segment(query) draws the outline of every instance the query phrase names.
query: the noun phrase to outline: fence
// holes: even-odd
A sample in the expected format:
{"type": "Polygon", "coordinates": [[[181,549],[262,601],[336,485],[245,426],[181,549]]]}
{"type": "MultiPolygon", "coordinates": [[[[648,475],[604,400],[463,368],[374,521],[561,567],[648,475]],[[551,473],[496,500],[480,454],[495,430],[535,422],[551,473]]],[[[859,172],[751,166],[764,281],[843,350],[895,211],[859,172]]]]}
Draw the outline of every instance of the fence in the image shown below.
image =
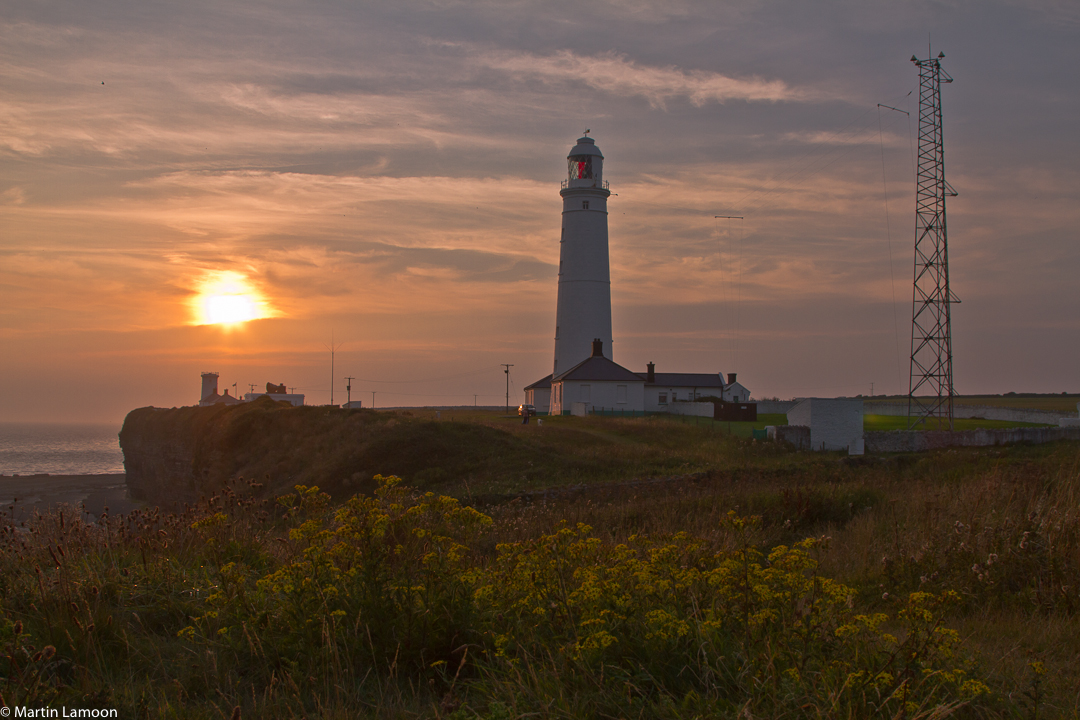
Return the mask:
{"type": "Polygon", "coordinates": [[[647,413],[646,411],[632,410],[627,410],[619,408],[608,408],[591,406],[588,412],[590,414],[611,417],[642,417],[648,414],[658,414],[656,413],[647,413]]]}
{"type": "MultiPolygon", "coordinates": [[[[1043,428],[1024,427],[1026,428],[983,429],[960,431],[870,431],[863,434],[865,453],[886,453],[915,452],[952,447],[984,447],[1017,443],[1040,444],[1062,440],[1080,440],[1080,428],[1047,427],[1043,428]]],[[[809,426],[769,426],[769,439],[788,443],[799,449],[810,449],[811,445],[809,426]]]]}

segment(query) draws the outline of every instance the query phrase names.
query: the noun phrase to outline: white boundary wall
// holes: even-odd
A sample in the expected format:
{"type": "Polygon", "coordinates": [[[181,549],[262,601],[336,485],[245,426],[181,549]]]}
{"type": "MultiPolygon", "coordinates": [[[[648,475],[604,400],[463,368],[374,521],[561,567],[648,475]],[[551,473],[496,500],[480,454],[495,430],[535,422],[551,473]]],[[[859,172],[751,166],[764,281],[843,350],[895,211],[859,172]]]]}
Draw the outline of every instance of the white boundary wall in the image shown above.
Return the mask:
{"type": "Polygon", "coordinates": [[[670,414],[696,416],[713,417],[715,412],[715,407],[713,403],[709,402],[673,402],[666,405],[666,412],[670,414]]]}
{"type": "Polygon", "coordinates": [[[757,411],[759,415],[764,414],[785,414],[801,402],[797,400],[752,400],[751,401],[757,403],[757,411]]]}

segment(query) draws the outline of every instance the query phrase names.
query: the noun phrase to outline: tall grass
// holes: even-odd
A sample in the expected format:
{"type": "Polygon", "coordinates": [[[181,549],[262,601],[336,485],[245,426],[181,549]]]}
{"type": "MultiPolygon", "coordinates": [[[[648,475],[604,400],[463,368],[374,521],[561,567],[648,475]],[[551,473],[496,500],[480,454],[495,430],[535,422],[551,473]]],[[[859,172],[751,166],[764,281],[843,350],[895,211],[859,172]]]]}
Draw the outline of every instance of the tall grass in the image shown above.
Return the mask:
{"type": "Polygon", "coordinates": [[[310,485],[267,500],[260,482],[236,480],[181,512],[143,511],[92,520],[70,510],[0,524],[0,690],[6,705],[112,707],[131,717],[251,717],[945,717],[1073,717],[1080,707],[1077,657],[1080,561],[1080,452],[1076,444],[951,451],[857,462],[683,430],[640,441],[656,428],[646,418],[579,423],[580,451],[634,458],[645,444],[682,474],[659,482],[602,482],[574,490],[483,505],[465,482],[444,484],[460,497],[414,490],[394,478],[380,480],[376,492],[335,500],[310,485]]]}

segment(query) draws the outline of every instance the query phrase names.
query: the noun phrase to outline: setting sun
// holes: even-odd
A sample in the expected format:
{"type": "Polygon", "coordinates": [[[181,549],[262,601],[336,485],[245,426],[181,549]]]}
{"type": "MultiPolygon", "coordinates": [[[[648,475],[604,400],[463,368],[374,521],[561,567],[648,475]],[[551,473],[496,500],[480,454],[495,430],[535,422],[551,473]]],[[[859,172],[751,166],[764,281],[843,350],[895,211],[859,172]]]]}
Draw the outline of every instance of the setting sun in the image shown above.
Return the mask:
{"type": "Polygon", "coordinates": [[[200,290],[193,300],[194,324],[210,324],[233,325],[274,315],[260,293],[252,285],[243,274],[232,271],[222,271],[209,274],[200,284],[200,290]]]}

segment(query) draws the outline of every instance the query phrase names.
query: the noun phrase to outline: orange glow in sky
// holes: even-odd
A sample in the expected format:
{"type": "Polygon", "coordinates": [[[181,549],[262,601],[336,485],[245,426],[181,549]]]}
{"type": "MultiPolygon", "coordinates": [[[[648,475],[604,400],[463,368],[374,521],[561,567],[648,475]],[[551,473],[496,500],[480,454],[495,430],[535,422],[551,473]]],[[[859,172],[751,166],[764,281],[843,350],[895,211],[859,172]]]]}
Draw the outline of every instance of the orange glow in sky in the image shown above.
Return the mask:
{"type": "Polygon", "coordinates": [[[268,304],[243,274],[232,271],[222,271],[209,274],[201,283],[199,292],[193,302],[194,317],[193,324],[200,325],[211,324],[234,325],[275,315],[268,304]]]}
{"type": "Polygon", "coordinates": [[[567,156],[586,127],[606,158],[613,361],[635,372],[735,373],[756,399],[903,394],[909,391],[920,83],[910,58],[946,54],[945,69],[957,81],[942,88],[947,179],[960,194],[948,200],[950,284],[963,303],[951,309],[957,393],[1080,392],[1080,251],[1080,136],[1073,129],[1079,110],[1080,2],[999,0],[976,3],[599,2],[567,24],[559,5],[536,0],[508,3],[146,2],[54,0],[0,6],[0,422],[119,422],[132,408],[186,406],[200,401],[202,371],[220,372],[220,387],[295,385],[311,405],[364,396],[377,406],[518,406],[525,387],[552,372],[567,156]],[[1039,74],[1010,60],[1021,55],[1039,74]]]}

